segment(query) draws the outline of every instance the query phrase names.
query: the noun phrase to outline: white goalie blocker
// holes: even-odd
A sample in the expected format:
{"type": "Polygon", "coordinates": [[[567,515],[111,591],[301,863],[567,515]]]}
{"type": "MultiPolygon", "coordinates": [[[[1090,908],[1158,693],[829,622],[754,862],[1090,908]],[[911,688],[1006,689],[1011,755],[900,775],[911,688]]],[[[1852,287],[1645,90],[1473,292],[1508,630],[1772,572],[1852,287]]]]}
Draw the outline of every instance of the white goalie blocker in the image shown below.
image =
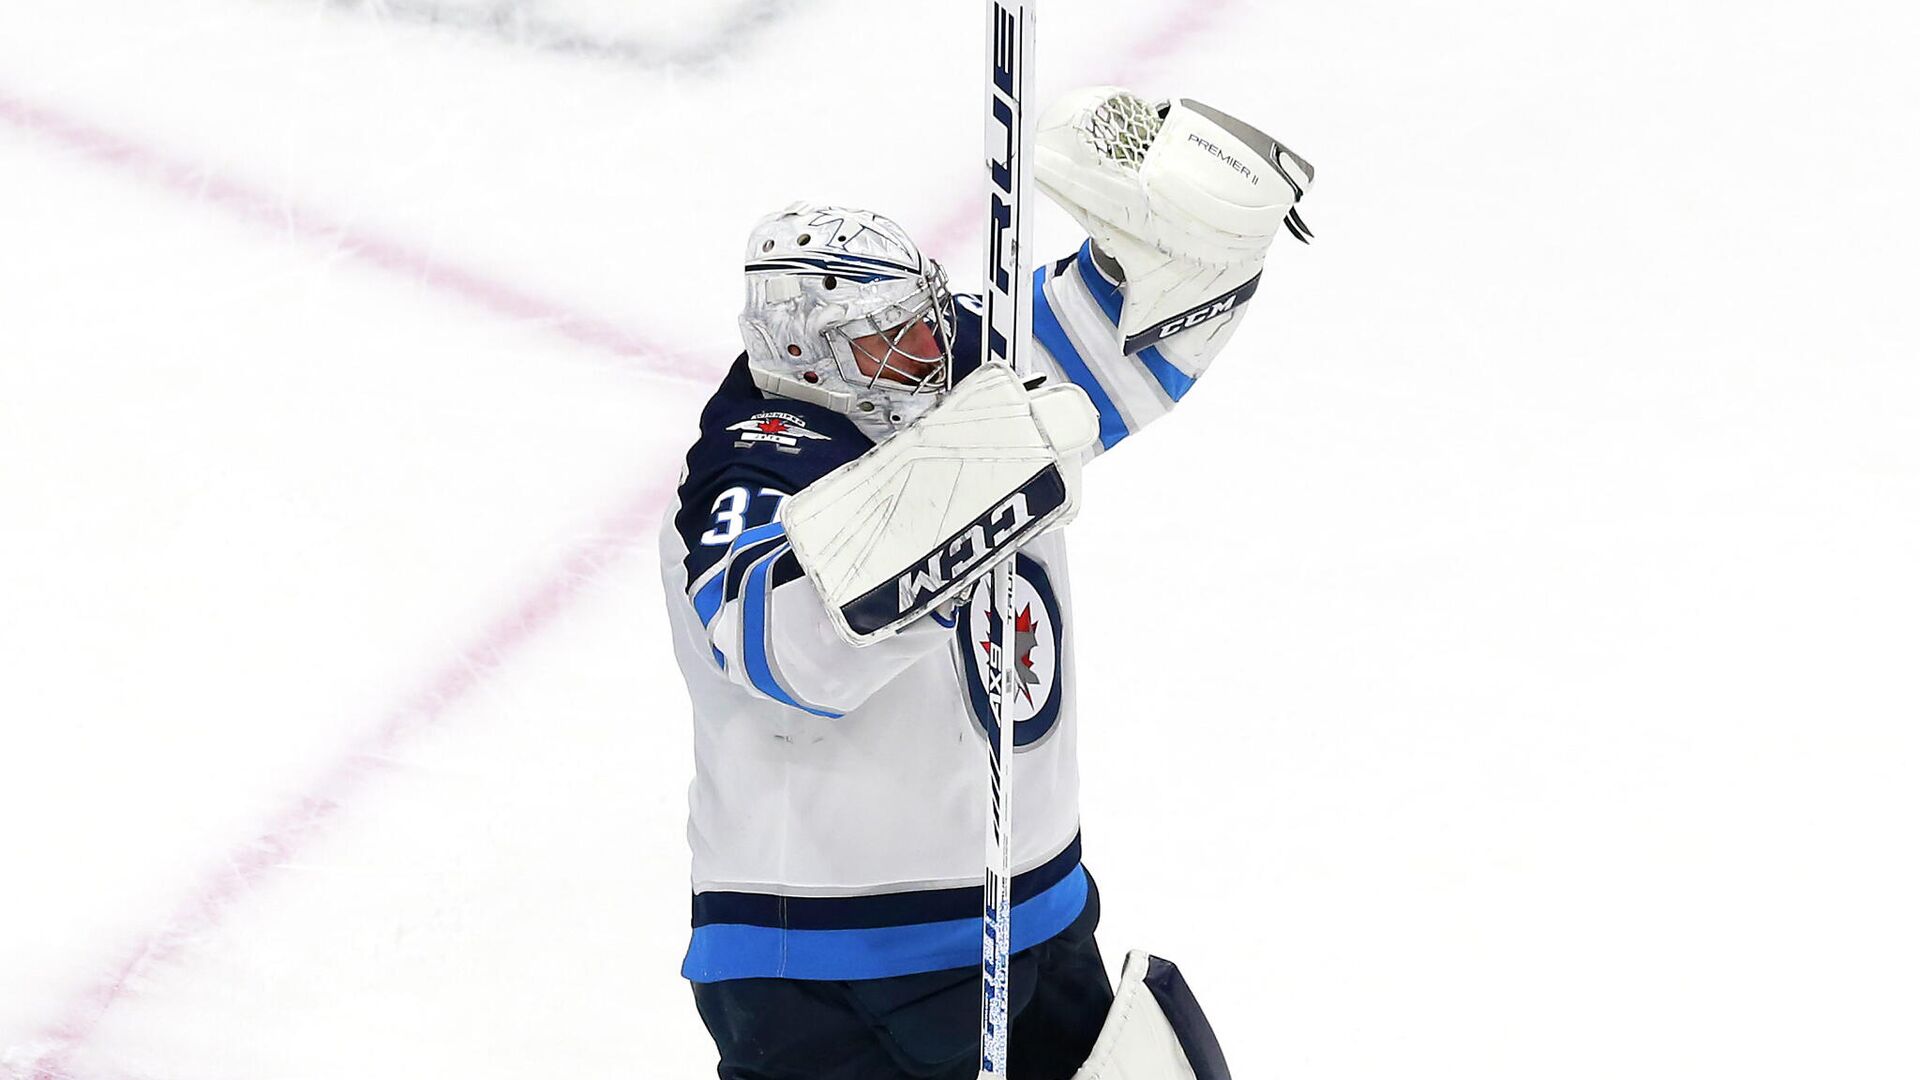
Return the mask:
{"type": "Polygon", "coordinates": [[[1126,283],[1119,325],[1125,354],[1134,354],[1169,337],[1233,314],[1255,293],[1270,245],[1283,226],[1304,243],[1311,235],[1295,208],[1313,184],[1313,166],[1277,141],[1243,121],[1188,98],[1152,105],[1126,90],[1108,86],[1073,91],[1051,107],[1038,122],[1035,183],[1086,228],[1100,252],[1119,265],[1126,283]]]}
{"type": "Polygon", "coordinates": [[[1075,1074],[1073,1080],[1232,1080],[1220,1046],[1198,1003],[1175,964],[1136,949],[1128,954],[1113,1004],[1088,1060],[1075,1074]]]}
{"type": "Polygon", "coordinates": [[[965,378],[913,425],[790,498],[781,517],[796,558],[822,597],[836,630],[853,645],[867,645],[952,602],[1022,544],[1070,520],[1079,504],[1081,457],[1098,440],[1098,415],[1084,391],[1073,385],[1030,386],[1003,364],[988,364],[965,378]]]}

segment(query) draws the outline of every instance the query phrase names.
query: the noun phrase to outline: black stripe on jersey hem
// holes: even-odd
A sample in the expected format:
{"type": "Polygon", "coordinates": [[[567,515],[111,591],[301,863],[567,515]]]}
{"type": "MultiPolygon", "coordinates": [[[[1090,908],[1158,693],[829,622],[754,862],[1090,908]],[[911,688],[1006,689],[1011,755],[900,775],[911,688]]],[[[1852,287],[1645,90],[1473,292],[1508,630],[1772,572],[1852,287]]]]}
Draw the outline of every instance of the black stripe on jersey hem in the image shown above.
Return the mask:
{"type": "MultiPolygon", "coordinates": [[[[982,890],[979,886],[843,897],[791,897],[745,892],[705,892],[692,897],[692,925],[741,924],[796,930],[864,929],[910,925],[980,917],[982,909],[982,890]]],[[[1012,886],[1012,903],[1019,904],[1064,880],[1081,862],[1081,842],[1078,833],[1066,849],[1041,866],[1015,877],[1012,886]]]]}

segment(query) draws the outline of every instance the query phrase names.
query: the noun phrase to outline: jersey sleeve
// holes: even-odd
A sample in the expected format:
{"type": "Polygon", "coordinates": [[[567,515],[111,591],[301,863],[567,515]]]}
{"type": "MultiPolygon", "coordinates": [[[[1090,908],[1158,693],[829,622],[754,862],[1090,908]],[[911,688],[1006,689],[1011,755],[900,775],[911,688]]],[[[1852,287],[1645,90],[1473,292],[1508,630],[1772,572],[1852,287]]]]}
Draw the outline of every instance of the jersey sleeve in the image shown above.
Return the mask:
{"type": "MultiPolygon", "coordinates": [[[[713,664],[731,682],[750,693],[814,715],[836,718],[856,707],[909,666],[946,643],[951,621],[932,614],[888,640],[857,648],[844,641],[833,628],[821,597],[801,569],[778,517],[788,497],[866,448],[851,427],[834,433],[846,446],[811,445],[790,458],[753,445],[741,457],[684,482],[674,526],[685,546],[686,597],[705,632],[713,664]]],[[[814,432],[835,430],[821,418],[815,418],[814,432]]]]}
{"type": "Polygon", "coordinates": [[[1168,338],[1130,356],[1123,352],[1118,328],[1122,305],[1122,287],[1107,277],[1093,260],[1090,240],[1074,255],[1035,271],[1033,279],[1033,331],[1041,349],[1037,359],[1045,374],[1074,382],[1086,392],[1100,414],[1100,451],[1110,448],[1172,409],[1202,376],[1244,316],[1244,309],[1168,338]]]}

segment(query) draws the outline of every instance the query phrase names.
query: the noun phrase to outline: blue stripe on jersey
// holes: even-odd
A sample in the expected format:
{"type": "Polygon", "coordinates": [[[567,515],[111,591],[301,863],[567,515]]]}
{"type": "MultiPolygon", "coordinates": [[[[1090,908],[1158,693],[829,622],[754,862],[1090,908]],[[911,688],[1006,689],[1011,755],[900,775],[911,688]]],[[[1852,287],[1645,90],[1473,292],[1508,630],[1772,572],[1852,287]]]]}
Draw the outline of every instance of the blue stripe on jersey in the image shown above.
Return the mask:
{"type": "Polygon", "coordinates": [[[768,652],[770,625],[767,619],[768,597],[768,579],[773,563],[789,549],[784,544],[753,565],[747,575],[742,603],[743,621],[742,634],[745,669],[753,686],[771,699],[820,717],[836,719],[844,714],[806,705],[797,700],[782,687],[772,673],[768,652]]]}
{"type": "Polygon", "coordinates": [[[1110,448],[1128,435],[1128,430],[1117,408],[1070,340],[1055,313],[1043,288],[1046,267],[1033,272],[1033,326],[1035,337],[1047,350],[1069,378],[1086,392],[1097,410],[1100,420],[1100,435],[1103,448],[1110,448]]]}
{"type": "Polygon", "coordinates": [[[710,627],[722,604],[722,591],[725,573],[716,573],[695,594],[692,599],[693,604],[704,625],[710,627]]]}
{"type": "Polygon", "coordinates": [[[1196,383],[1192,377],[1181,371],[1164,357],[1156,347],[1150,346],[1135,354],[1136,358],[1146,367],[1170,398],[1178,402],[1196,383]]]}
{"type": "Polygon", "coordinates": [[[1074,258],[1080,270],[1082,280],[1100,308],[1105,312],[1110,322],[1118,326],[1122,310],[1122,299],[1119,286],[1108,279],[1093,261],[1091,254],[1092,240],[1087,240],[1074,258]]]}
{"type": "MultiPolygon", "coordinates": [[[[977,965],[980,956],[982,924],[979,914],[968,917],[916,925],[845,929],[797,930],[741,924],[712,924],[696,928],[682,970],[683,978],[703,983],[742,978],[785,978],[815,980],[846,980],[880,978],[977,965]]],[[[1088,896],[1088,878],[1077,864],[1065,878],[1046,890],[1012,907],[1013,953],[1046,942],[1064,930],[1083,912],[1088,896]]]]}
{"type": "Polygon", "coordinates": [[[776,521],[746,529],[734,540],[731,546],[734,550],[740,550],[753,544],[775,536],[784,535],[784,524],[776,521]]]}
{"type": "MultiPolygon", "coordinates": [[[[703,625],[710,629],[724,601],[723,590],[727,573],[723,568],[711,577],[692,597],[692,603],[703,625]]],[[[724,672],[727,668],[726,655],[716,646],[710,646],[713,658],[718,668],[724,672]]]]}
{"type": "Polygon", "coordinates": [[[748,571],[759,559],[783,545],[784,525],[776,522],[746,530],[733,541],[727,554],[728,565],[724,573],[723,601],[731,602],[739,598],[748,571]]]}
{"type": "MultiPolygon", "coordinates": [[[[1119,286],[1107,279],[1094,262],[1091,253],[1091,239],[1080,248],[1077,258],[1081,278],[1098,305],[1116,327],[1120,322],[1122,303],[1119,286]]],[[[1136,354],[1136,358],[1146,367],[1170,398],[1178,402],[1191,388],[1196,380],[1177,368],[1155,347],[1150,346],[1136,354]]]]}

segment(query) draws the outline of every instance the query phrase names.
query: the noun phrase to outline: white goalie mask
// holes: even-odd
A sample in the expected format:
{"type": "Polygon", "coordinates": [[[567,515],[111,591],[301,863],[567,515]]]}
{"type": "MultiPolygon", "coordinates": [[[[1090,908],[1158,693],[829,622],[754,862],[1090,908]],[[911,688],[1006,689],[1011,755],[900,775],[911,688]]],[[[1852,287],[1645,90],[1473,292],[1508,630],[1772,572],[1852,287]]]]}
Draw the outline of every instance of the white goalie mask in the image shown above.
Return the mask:
{"type": "Polygon", "coordinates": [[[872,212],[800,202],[762,219],[752,230],[745,255],[746,302],[739,320],[754,381],[764,391],[824,405],[846,414],[876,433],[898,428],[918,418],[950,387],[955,324],[952,298],[939,263],[926,259],[899,224],[872,212]]]}

